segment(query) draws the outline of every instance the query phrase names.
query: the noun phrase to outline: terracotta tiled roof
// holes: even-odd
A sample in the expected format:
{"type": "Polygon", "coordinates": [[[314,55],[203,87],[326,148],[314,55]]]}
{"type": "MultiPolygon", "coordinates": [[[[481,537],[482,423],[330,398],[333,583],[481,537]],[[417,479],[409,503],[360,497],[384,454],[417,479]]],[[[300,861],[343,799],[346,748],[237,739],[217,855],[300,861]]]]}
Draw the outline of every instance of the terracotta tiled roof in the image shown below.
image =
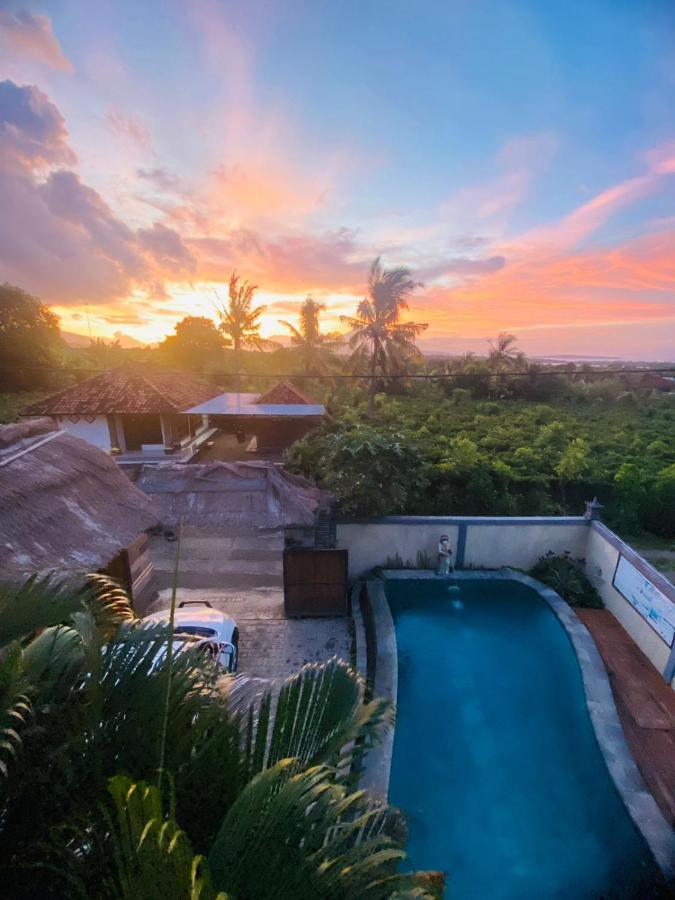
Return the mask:
{"type": "Polygon", "coordinates": [[[218,394],[217,388],[194,381],[184,374],[175,372],[143,372],[138,369],[116,369],[96,376],[82,383],[66,389],[32,406],[25,412],[29,415],[90,415],[151,413],[178,413],[198,405],[218,394]]]}
{"type": "Polygon", "coordinates": [[[662,390],[671,391],[675,390],[675,380],[664,377],[656,373],[647,373],[642,376],[641,383],[644,385],[662,390]]]}
{"type": "Polygon", "coordinates": [[[255,403],[260,404],[305,404],[312,405],[317,402],[305,394],[292,384],[288,382],[280,382],[265,393],[259,396],[255,403]]]}

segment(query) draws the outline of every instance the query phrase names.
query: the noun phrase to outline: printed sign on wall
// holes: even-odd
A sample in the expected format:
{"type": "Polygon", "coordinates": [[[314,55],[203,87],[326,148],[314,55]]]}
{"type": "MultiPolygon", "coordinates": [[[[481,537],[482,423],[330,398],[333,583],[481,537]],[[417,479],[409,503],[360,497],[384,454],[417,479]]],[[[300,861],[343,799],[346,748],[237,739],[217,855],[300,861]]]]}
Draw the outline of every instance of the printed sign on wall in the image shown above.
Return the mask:
{"type": "Polygon", "coordinates": [[[675,637],[675,604],[639,572],[639,570],[622,555],[620,555],[613,579],[613,585],[649,623],[654,629],[666,642],[671,647],[675,637]]]}

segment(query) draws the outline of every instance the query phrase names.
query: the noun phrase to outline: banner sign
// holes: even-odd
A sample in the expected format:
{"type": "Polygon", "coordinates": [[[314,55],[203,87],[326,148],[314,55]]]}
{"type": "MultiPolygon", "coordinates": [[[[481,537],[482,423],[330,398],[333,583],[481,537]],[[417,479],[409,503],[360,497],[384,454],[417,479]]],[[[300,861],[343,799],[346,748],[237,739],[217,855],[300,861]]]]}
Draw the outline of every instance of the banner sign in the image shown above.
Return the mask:
{"type": "Polygon", "coordinates": [[[672,646],[675,638],[675,604],[639,572],[637,568],[620,554],[612,584],[619,591],[666,642],[668,646],[672,646]]]}

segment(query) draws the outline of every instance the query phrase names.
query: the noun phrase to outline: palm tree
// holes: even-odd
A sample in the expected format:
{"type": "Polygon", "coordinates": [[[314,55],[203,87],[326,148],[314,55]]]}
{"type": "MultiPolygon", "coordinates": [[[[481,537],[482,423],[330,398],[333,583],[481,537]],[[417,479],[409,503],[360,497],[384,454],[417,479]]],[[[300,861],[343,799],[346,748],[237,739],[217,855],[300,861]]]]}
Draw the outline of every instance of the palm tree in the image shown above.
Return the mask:
{"type": "Polygon", "coordinates": [[[333,357],[332,351],[343,344],[341,337],[334,333],[321,333],[319,319],[319,314],[325,310],[325,304],[317,301],[309,294],[301,306],[299,329],[286,320],[279,320],[281,324],[291,332],[291,343],[300,350],[305,375],[315,374],[319,375],[327,373],[328,364],[333,357]]]}
{"type": "Polygon", "coordinates": [[[348,343],[353,351],[351,360],[354,371],[362,371],[367,367],[370,379],[369,394],[369,414],[373,416],[378,374],[383,375],[402,369],[413,359],[419,357],[419,352],[415,344],[415,338],[426,328],[427,324],[401,321],[401,313],[408,308],[408,298],[419,285],[413,281],[409,270],[403,266],[388,270],[383,267],[379,257],[374,260],[369,273],[368,284],[368,296],[359,303],[356,316],[341,316],[341,321],[353,331],[348,343]]]}
{"type": "Polygon", "coordinates": [[[233,347],[235,355],[235,369],[239,373],[241,350],[252,347],[261,350],[270,346],[272,342],[266,340],[260,336],[260,317],[267,310],[264,305],[253,308],[252,303],[257,286],[247,281],[241,281],[239,276],[235,270],[231,275],[228,287],[228,300],[226,304],[219,300],[216,309],[219,321],[218,328],[233,347]]]}
{"type": "Polygon", "coordinates": [[[524,354],[517,350],[517,337],[513,334],[509,332],[500,332],[495,342],[490,341],[490,347],[489,360],[497,370],[502,369],[514,368],[524,360],[524,354]]]}
{"type": "Polygon", "coordinates": [[[0,882],[7,897],[90,897],[132,900],[218,900],[274,897],[280,900],[334,900],[347,896],[376,900],[389,897],[439,898],[444,880],[438,873],[399,873],[403,823],[397,811],[353,788],[353,748],[368,750],[393,715],[386,700],[364,701],[364,681],[342,661],[307,666],[281,686],[274,703],[270,689],[243,676],[216,677],[212,663],[193,650],[177,654],[171,666],[163,652],[171,638],[167,629],[139,622],[124,591],[104,576],[93,576],[84,590],[35,577],[21,587],[0,584],[0,882]],[[159,759],[166,777],[156,785],[159,759]]]}
{"type": "Polygon", "coordinates": [[[508,395],[512,387],[507,378],[500,377],[505,373],[512,372],[525,364],[526,359],[524,354],[517,350],[517,337],[509,332],[500,332],[495,342],[490,341],[490,350],[488,358],[491,373],[496,376],[491,379],[491,391],[495,397],[508,395]]]}

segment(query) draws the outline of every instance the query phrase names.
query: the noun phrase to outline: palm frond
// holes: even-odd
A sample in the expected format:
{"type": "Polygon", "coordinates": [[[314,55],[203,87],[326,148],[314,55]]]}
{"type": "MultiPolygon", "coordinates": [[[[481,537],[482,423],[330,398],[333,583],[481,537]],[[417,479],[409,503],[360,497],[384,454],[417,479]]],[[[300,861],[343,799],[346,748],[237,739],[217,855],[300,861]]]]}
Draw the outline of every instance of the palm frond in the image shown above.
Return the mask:
{"type": "Polygon", "coordinates": [[[16,757],[21,744],[21,731],[30,721],[32,714],[32,707],[26,692],[26,681],[22,669],[22,657],[20,645],[16,642],[6,647],[0,658],[0,780],[8,776],[8,765],[16,757]]]}
{"type": "Polygon", "coordinates": [[[24,638],[43,628],[68,622],[73,613],[83,608],[83,591],[82,587],[60,579],[52,573],[42,577],[35,575],[30,577],[21,586],[11,582],[0,583],[0,646],[14,640],[24,638]]]}
{"type": "Polygon", "coordinates": [[[372,744],[382,730],[393,718],[392,707],[385,701],[379,699],[363,705],[364,682],[361,677],[343,661],[335,658],[324,664],[309,664],[285,682],[278,697],[265,765],[270,766],[282,759],[292,757],[299,759],[305,766],[319,762],[336,761],[340,751],[358,737],[372,744]]]}
{"type": "Polygon", "coordinates": [[[109,576],[96,573],[87,576],[87,588],[84,597],[87,606],[94,616],[97,628],[101,631],[105,639],[110,639],[121,624],[133,621],[136,617],[129,595],[117,581],[109,576]]]}
{"type": "Polygon", "coordinates": [[[303,344],[304,340],[303,336],[299,330],[291,323],[286,320],[278,320],[279,324],[286,328],[291,334],[291,339],[294,344],[303,344]]]}
{"type": "Polygon", "coordinates": [[[44,628],[70,622],[74,614],[89,609],[94,615],[97,625],[106,636],[111,636],[119,625],[134,618],[132,606],[127,594],[115,580],[107,576],[98,574],[87,575],[83,583],[76,583],[59,578],[54,572],[44,576],[32,576],[19,586],[13,583],[0,583],[0,646],[12,640],[25,638],[44,628]]]}
{"type": "MultiPolygon", "coordinates": [[[[408,887],[415,876],[397,875],[397,868],[405,855],[395,834],[401,832],[397,814],[361,791],[349,795],[343,786],[335,782],[335,771],[329,767],[317,766],[299,773],[297,760],[287,759],[258,775],[245,789],[225,817],[209,854],[209,865],[214,884],[242,900],[264,897],[273,900],[339,900],[346,897],[380,900],[408,887]]],[[[440,897],[440,892],[429,892],[419,896],[440,897]]]]}
{"type": "Polygon", "coordinates": [[[164,817],[158,788],[144,783],[134,783],[126,776],[118,775],[110,780],[108,789],[113,802],[114,818],[107,815],[112,843],[111,863],[113,871],[104,884],[107,896],[116,900],[168,900],[172,898],[188,900],[226,900],[226,895],[213,889],[202,857],[194,855],[187,836],[172,819],[164,817]]]}
{"type": "Polygon", "coordinates": [[[85,656],[80,633],[71,626],[58,625],[46,628],[23,648],[23,666],[29,678],[33,689],[41,699],[57,702],[71,691],[76,680],[84,670],[85,656]]]}

